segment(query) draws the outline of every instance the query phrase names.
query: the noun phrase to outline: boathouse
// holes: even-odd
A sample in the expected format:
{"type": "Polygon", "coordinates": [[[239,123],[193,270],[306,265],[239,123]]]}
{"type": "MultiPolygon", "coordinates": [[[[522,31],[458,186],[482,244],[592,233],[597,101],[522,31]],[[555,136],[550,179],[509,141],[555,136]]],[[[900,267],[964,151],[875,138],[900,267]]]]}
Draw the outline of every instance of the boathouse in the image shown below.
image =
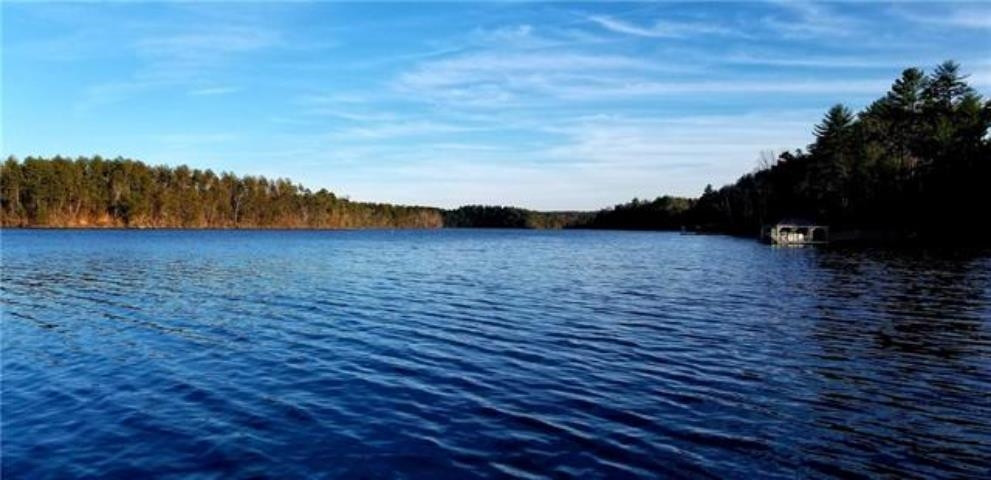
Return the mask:
{"type": "Polygon", "coordinates": [[[771,225],[768,225],[763,228],[762,235],[763,240],[773,244],[789,245],[822,244],[828,243],[829,239],[829,227],[824,225],[820,225],[811,220],[798,218],[788,218],[771,225]]]}

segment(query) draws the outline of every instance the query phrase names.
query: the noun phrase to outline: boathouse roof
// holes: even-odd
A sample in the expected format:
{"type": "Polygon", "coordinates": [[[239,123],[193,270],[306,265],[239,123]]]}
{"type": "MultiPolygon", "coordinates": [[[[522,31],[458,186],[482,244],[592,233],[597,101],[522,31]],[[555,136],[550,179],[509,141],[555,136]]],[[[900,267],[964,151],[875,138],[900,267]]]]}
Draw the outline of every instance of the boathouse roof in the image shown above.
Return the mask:
{"type": "Polygon", "coordinates": [[[786,217],[774,223],[774,225],[783,226],[820,226],[815,221],[809,218],[799,217],[786,217]]]}

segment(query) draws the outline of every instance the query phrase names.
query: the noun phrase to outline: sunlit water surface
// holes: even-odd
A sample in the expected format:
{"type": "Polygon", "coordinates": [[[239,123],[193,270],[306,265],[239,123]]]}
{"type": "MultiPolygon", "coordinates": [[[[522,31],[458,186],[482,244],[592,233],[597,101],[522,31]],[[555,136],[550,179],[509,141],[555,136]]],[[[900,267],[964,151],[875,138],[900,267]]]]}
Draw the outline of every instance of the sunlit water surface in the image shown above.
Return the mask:
{"type": "Polygon", "coordinates": [[[218,477],[477,478],[602,478],[987,477],[991,469],[991,263],[988,252],[903,249],[780,249],[743,239],[663,233],[445,230],[441,231],[281,232],[219,231],[2,231],[2,470],[3,478],[146,478],[150,475],[218,477]]]}

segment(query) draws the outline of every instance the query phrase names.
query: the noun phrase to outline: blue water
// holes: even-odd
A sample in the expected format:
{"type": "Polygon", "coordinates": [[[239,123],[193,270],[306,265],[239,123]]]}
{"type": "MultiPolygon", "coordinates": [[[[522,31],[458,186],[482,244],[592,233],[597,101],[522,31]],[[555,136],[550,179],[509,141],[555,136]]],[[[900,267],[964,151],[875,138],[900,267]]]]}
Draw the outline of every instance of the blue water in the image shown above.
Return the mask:
{"type": "Polygon", "coordinates": [[[272,477],[277,478],[782,478],[808,477],[975,478],[991,474],[991,258],[986,251],[777,249],[745,239],[636,232],[445,231],[330,232],[170,231],[2,231],[2,478],[272,477]]]}

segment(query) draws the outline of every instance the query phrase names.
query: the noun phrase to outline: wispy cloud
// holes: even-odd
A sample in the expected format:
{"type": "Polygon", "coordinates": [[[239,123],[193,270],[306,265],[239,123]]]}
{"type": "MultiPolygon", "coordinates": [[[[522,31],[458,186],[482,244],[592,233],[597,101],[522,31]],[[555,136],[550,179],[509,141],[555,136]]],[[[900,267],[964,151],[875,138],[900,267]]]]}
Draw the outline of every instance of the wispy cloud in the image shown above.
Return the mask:
{"type": "MultiPolygon", "coordinates": [[[[322,172],[332,165],[347,165],[348,169],[331,169],[335,187],[357,199],[418,203],[424,189],[437,192],[432,204],[448,207],[471,203],[497,203],[547,209],[599,208],[637,197],[653,197],[662,192],[696,196],[704,185],[697,180],[700,176],[717,185],[734,180],[740,173],[752,169],[761,150],[795,148],[811,141],[809,127],[821,114],[814,110],[750,111],[736,115],[705,115],[658,118],[622,115],[591,115],[547,121],[535,118],[527,125],[543,138],[537,143],[450,142],[436,139],[424,139],[412,144],[353,142],[325,149],[322,172]],[[712,131],[720,132],[720,142],[712,142],[712,131]]],[[[295,137],[291,144],[308,143],[295,137]]]]}
{"type": "Polygon", "coordinates": [[[231,141],[237,138],[237,135],[233,133],[171,133],[169,134],[158,134],[151,137],[153,140],[167,143],[188,144],[215,143],[231,141]]]}
{"type": "Polygon", "coordinates": [[[871,94],[884,91],[889,82],[888,78],[841,80],[789,79],[783,80],[769,78],[752,80],[688,81],[632,81],[620,79],[598,79],[581,84],[577,84],[559,87],[556,94],[562,98],[574,99],[666,96],[688,94],[725,94],[729,95],[748,94],[799,94],[806,95],[825,94],[837,99],[843,95],[858,94],[871,94]]]}
{"type": "Polygon", "coordinates": [[[471,34],[470,39],[475,43],[486,45],[490,45],[494,44],[505,47],[539,48],[557,45],[558,42],[536,35],[534,27],[529,24],[519,24],[490,29],[476,28],[471,34]]]}
{"type": "Polygon", "coordinates": [[[764,18],[762,23],[769,31],[787,37],[796,37],[839,38],[852,36],[863,28],[864,23],[862,19],[845,14],[839,11],[831,5],[804,0],[778,0],[770,2],[777,6],[784,15],[778,14],[773,14],[764,18]]]}
{"type": "Polygon", "coordinates": [[[146,37],[138,40],[133,46],[136,57],[143,63],[134,75],[137,80],[155,83],[186,83],[198,80],[205,80],[237,58],[246,58],[248,54],[279,45],[281,40],[279,33],[265,28],[233,26],[234,27],[205,29],[146,37]]]}
{"type": "Polygon", "coordinates": [[[88,87],[86,95],[77,105],[77,109],[83,110],[124,100],[155,89],[175,87],[185,88],[188,94],[193,97],[225,94],[237,91],[237,87],[225,86],[211,86],[233,62],[247,61],[250,56],[263,50],[285,45],[279,31],[259,26],[213,26],[193,25],[191,26],[169,27],[164,31],[158,26],[155,32],[144,34],[128,45],[128,50],[138,64],[129,77],[88,87]]]}
{"type": "Polygon", "coordinates": [[[545,103],[551,99],[566,100],[573,105],[606,99],[642,98],[692,94],[826,94],[839,97],[845,94],[864,94],[884,91],[889,82],[887,78],[850,78],[833,80],[796,76],[789,77],[771,76],[729,79],[713,79],[696,70],[691,80],[656,80],[668,76],[684,77],[686,73],[666,62],[623,56],[570,53],[512,54],[490,53],[463,56],[420,64],[414,70],[402,73],[396,83],[398,89],[412,98],[443,103],[448,105],[492,107],[521,106],[545,103]]]}
{"type": "Polygon", "coordinates": [[[683,22],[658,20],[647,26],[643,26],[608,16],[594,15],[587,18],[602,27],[613,32],[643,37],[658,38],[676,38],[699,35],[742,35],[740,31],[712,23],[694,22],[683,22]]]}
{"type": "Polygon", "coordinates": [[[159,58],[196,60],[206,58],[213,58],[230,53],[254,51],[260,48],[271,46],[278,42],[280,37],[278,33],[253,27],[228,27],[220,29],[204,29],[200,31],[186,32],[143,38],[138,41],[135,46],[140,55],[159,58]]]}
{"type": "Polygon", "coordinates": [[[662,70],[664,67],[644,59],[628,56],[563,52],[543,53],[520,53],[484,52],[440,60],[421,65],[413,72],[404,75],[404,81],[421,85],[428,85],[458,83],[468,80],[477,80],[480,75],[524,73],[538,71],[554,72],[569,71],[579,71],[591,73],[613,70],[662,70]]]}
{"type": "Polygon", "coordinates": [[[376,122],[360,126],[343,128],[334,131],[326,137],[329,139],[347,141],[384,140],[390,140],[400,138],[444,135],[467,132],[474,129],[468,126],[435,121],[415,120],[388,122],[376,122]]]}
{"type": "MultiPolygon", "coordinates": [[[[931,67],[934,62],[945,60],[930,56],[911,53],[878,57],[841,55],[825,56],[818,55],[812,56],[785,56],[775,53],[768,54],[738,53],[715,58],[718,62],[731,64],[782,67],[795,67],[821,69],[894,70],[899,70],[913,66],[924,68],[931,67]]],[[[968,57],[954,59],[971,68],[991,65],[991,58],[968,57]]]]}
{"type": "Polygon", "coordinates": [[[576,85],[597,84],[603,79],[620,75],[627,79],[682,70],[679,66],[660,64],[641,58],[619,55],[593,54],[561,51],[530,53],[487,51],[422,63],[400,75],[394,85],[400,91],[420,99],[478,106],[497,106],[531,100],[534,95],[557,97],[558,93],[576,85]],[[630,76],[638,72],[643,75],[630,76]]]}
{"type": "Polygon", "coordinates": [[[223,95],[233,93],[240,91],[241,90],[237,87],[226,86],[228,87],[212,87],[195,89],[188,91],[189,95],[194,96],[206,96],[223,95]]]}
{"type": "Polygon", "coordinates": [[[692,116],[662,119],[611,115],[598,115],[580,118],[562,125],[551,127],[547,130],[564,136],[565,141],[547,150],[546,155],[595,164],[601,167],[624,168],[678,169],[705,166],[726,161],[749,162],[761,149],[800,146],[809,140],[808,125],[818,117],[818,112],[804,110],[751,112],[735,115],[692,116]],[[712,131],[720,131],[720,142],[712,143],[712,131]]]}
{"type": "Polygon", "coordinates": [[[541,24],[539,28],[527,23],[487,28],[476,28],[466,39],[464,44],[468,47],[531,50],[564,47],[590,46],[609,42],[608,38],[586,30],[568,26],[541,24]]]}
{"type": "Polygon", "coordinates": [[[906,20],[919,24],[934,26],[944,26],[983,30],[991,30],[991,4],[969,4],[962,6],[950,4],[951,5],[941,5],[934,10],[931,6],[924,11],[912,9],[904,5],[891,10],[894,14],[906,20]]]}
{"type": "Polygon", "coordinates": [[[297,103],[310,107],[319,106],[328,106],[344,104],[360,104],[369,102],[369,97],[367,94],[355,93],[312,93],[301,95],[296,99],[297,103]]]}

